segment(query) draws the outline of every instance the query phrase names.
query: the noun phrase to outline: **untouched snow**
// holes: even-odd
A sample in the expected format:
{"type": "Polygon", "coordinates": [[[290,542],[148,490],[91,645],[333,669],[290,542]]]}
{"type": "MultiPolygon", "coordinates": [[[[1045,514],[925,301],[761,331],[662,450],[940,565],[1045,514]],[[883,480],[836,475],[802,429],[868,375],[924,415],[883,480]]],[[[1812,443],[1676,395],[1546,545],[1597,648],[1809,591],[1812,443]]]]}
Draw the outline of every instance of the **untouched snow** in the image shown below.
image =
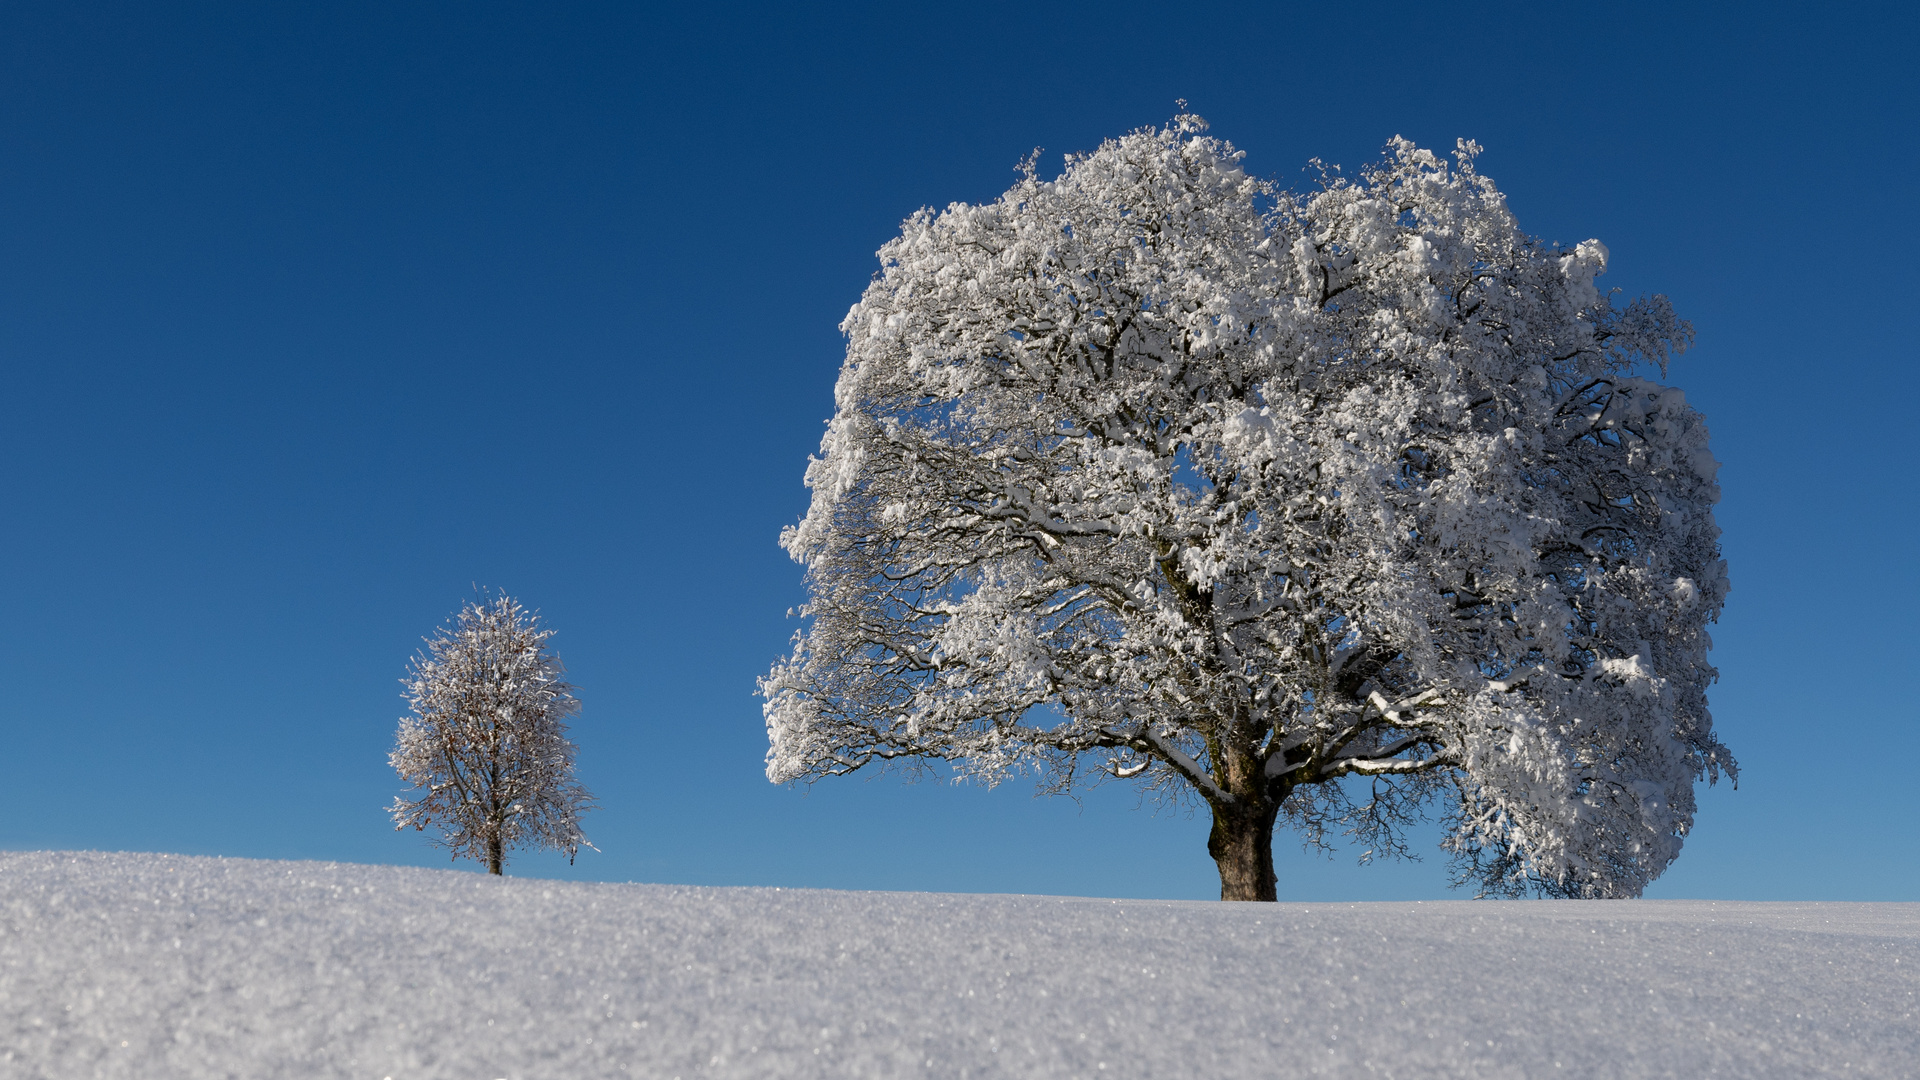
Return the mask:
{"type": "Polygon", "coordinates": [[[1915,1076],[1920,1067],[1920,904],[1780,904],[1623,901],[1223,905],[1215,903],[560,883],[421,869],[100,853],[0,853],[0,1074],[9,1077],[485,1078],[704,1077],[1698,1077],[1915,1076]]]}

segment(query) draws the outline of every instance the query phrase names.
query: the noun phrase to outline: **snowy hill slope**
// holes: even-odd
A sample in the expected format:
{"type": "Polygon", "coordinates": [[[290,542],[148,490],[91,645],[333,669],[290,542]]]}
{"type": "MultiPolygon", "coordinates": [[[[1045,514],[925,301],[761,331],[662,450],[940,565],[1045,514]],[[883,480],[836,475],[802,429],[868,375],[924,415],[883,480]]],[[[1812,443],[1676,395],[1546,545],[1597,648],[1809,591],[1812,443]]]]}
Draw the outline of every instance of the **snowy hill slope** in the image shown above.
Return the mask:
{"type": "Polygon", "coordinates": [[[598,1077],[1765,1077],[1920,1076],[1920,905],[1588,902],[1270,905],[559,883],[406,868],[89,853],[0,853],[0,1075],[11,1077],[593,1078],[598,1077]]]}

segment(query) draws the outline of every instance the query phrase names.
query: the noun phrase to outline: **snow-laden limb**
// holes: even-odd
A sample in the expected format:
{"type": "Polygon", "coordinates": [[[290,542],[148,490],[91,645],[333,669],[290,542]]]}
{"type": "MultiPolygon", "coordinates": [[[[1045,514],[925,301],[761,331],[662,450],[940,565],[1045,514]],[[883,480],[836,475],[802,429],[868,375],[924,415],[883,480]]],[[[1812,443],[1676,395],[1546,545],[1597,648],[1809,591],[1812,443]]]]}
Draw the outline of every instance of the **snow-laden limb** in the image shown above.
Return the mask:
{"type": "Polygon", "coordinates": [[[1466,142],[1450,161],[1396,139],[1380,166],[1297,195],[1245,174],[1236,150],[1186,117],[1106,143],[1049,182],[1032,171],[996,202],[920,211],[880,253],[882,271],[841,325],[850,344],[821,451],[806,470],[813,506],[781,542],[807,568],[811,599],[792,654],[763,679],[773,781],[809,779],[881,763],[943,759],[989,783],[1024,766],[1046,769],[1056,787],[1119,774],[1120,765],[1078,770],[1078,755],[1128,749],[1155,763],[1138,782],[1196,794],[1212,806],[1224,896],[1272,896],[1270,828],[1283,815],[1312,839],[1345,828],[1395,850],[1398,825],[1438,797],[1455,823],[1449,845],[1483,889],[1634,896],[1672,860],[1691,822],[1693,783],[1734,767],[1706,712],[1708,634],[1727,590],[1711,509],[1719,496],[1705,426],[1678,391],[1651,380],[1692,337],[1662,296],[1619,304],[1595,285],[1609,254],[1597,240],[1561,250],[1521,233],[1466,142]],[[1346,800],[1346,776],[1373,783],[1367,803],[1346,800]]]}
{"type": "Polygon", "coordinates": [[[435,843],[460,856],[482,860],[494,874],[502,873],[507,850],[525,844],[551,847],[573,857],[581,846],[592,847],[579,828],[579,816],[592,807],[592,796],[573,778],[574,746],[566,737],[568,719],[580,709],[559,659],[544,647],[554,632],[512,598],[502,595],[486,603],[468,603],[412,661],[405,685],[411,712],[401,720],[390,763],[420,794],[412,800],[397,798],[389,809],[397,828],[438,829],[435,843]]]}
{"type": "Polygon", "coordinates": [[[1150,753],[1167,764],[1183,779],[1194,786],[1210,803],[1217,805],[1229,805],[1235,802],[1234,796],[1217,785],[1204,766],[1181,750],[1175,743],[1148,730],[1143,730],[1131,744],[1150,753]]]}

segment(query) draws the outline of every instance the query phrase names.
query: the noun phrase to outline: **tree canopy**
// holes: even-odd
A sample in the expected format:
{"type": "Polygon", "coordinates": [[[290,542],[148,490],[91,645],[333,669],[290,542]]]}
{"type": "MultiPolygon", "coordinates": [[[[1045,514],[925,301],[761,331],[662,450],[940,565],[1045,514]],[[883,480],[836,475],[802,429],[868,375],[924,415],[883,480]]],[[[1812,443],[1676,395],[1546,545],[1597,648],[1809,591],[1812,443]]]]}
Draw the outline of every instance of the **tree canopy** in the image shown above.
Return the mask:
{"type": "Polygon", "coordinates": [[[849,343],[822,449],[805,472],[813,504],[781,543],[806,569],[810,598],[793,652],[763,680],[770,780],[782,782],[939,759],[988,783],[1029,768],[1058,789],[1117,777],[1207,803],[1224,899],[1272,899],[1275,821],[1321,843],[1346,833],[1376,851],[1404,852],[1406,824],[1438,813],[1461,879],[1497,895],[1635,896],[1674,860],[1693,819],[1695,782],[1736,768],[1710,726],[1708,631],[1728,589],[1712,511],[1719,494],[1703,418],[1660,379],[1693,334],[1661,295],[1625,301],[1596,287],[1609,253],[1597,240],[1562,249],[1524,234],[1464,140],[1449,160],[1396,138],[1383,161],[1350,180],[1327,168],[1316,190],[1296,194],[1244,172],[1239,152],[1186,115],[1105,143],[1045,181],[1032,168],[996,202],[917,212],[879,253],[881,270],[841,325],[849,343]]]}
{"type": "Polygon", "coordinates": [[[560,660],[545,647],[554,631],[514,599],[503,595],[486,602],[470,602],[412,660],[404,683],[411,713],[400,720],[389,763],[419,794],[411,800],[397,797],[388,810],[397,829],[437,827],[437,842],[458,857],[482,859],[492,874],[502,874],[508,850],[524,844],[551,847],[573,858],[581,846],[591,847],[580,828],[579,817],[593,807],[593,798],[574,777],[575,745],[567,739],[567,721],[580,708],[560,660]]]}

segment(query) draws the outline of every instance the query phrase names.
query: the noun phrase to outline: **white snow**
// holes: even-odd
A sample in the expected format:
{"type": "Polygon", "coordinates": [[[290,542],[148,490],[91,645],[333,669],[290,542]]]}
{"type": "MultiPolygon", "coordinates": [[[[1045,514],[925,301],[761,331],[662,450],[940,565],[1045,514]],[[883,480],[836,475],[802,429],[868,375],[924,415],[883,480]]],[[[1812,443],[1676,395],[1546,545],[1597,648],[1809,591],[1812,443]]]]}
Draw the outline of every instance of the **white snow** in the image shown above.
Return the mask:
{"type": "Polygon", "coordinates": [[[1701,1077],[1914,1076],[1920,1062],[1920,904],[1599,901],[1253,904],[565,883],[410,868],[101,853],[0,853],[0,1075],[11,1077],[485,1078],[704,1077],[1701,1077]]]}

